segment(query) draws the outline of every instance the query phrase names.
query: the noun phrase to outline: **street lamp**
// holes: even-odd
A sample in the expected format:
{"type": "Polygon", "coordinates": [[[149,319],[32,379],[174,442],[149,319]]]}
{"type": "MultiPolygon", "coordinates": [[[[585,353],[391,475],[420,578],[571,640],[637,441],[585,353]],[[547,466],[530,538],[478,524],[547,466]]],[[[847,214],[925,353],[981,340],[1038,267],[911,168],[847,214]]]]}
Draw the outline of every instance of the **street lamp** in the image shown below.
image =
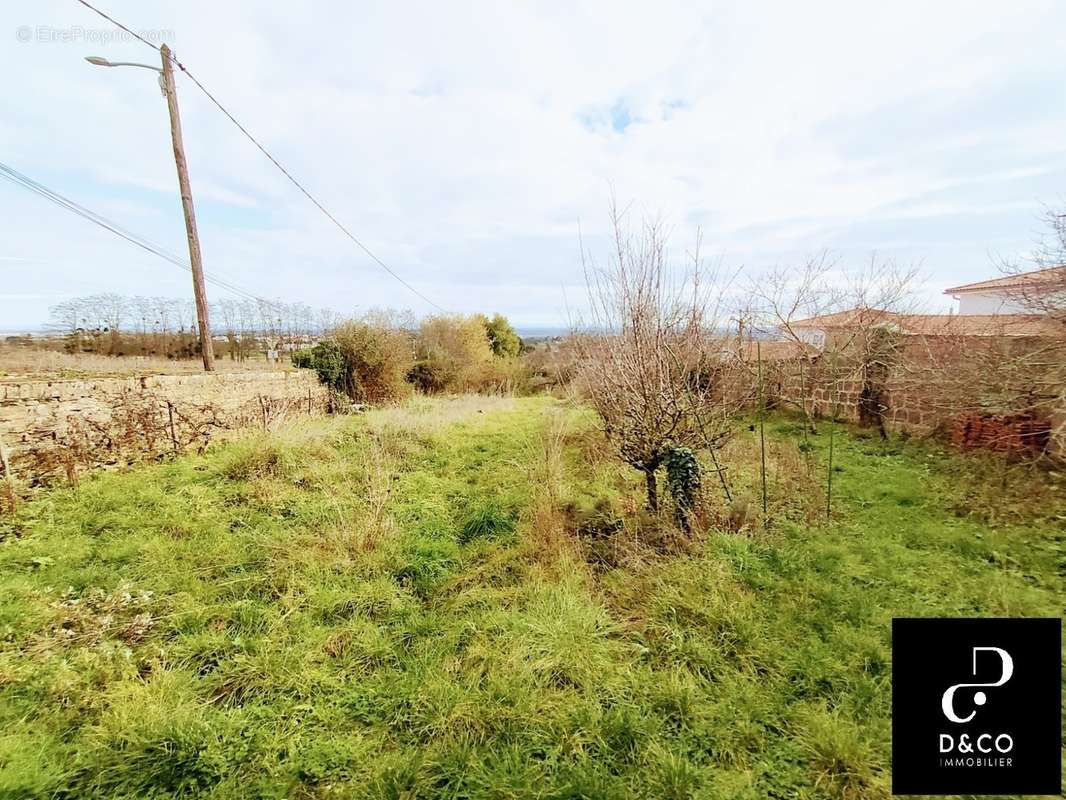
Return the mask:
{"type": "Polygon", "coordinates": [[[97,56],[86,56],[85,60],[94,65],[107,67],[128,66],[140,67],[152,70],[161,73],[162,71],[160,68],[149,65],[136,62],[112,62],[105,58],[97,56]]]}
{"type": "Polygon", "coordinates": [[[109,67],[117,67],[126,66],[143,68],[151,70],[157,73],[159,77],[159,82],[161,91],[164,97],[166,96],[166,88],[162,69],[146,64],[135,62],[112,62],[105,58],[98,56],[88,56],[84,59],[91,64],[98,66],[109,67]]]}
{"type": "Polygon", "coordinates": [[[129,66],[149,69],[158,73],[161,89],[167,100],[170,119],[173,148],[186,227],[203,362],[205,371],[213,371],[215,367],[201,252],[196,226],[194,209],[184,149],[169,47],[164,43],[160,48],[162,68],[134,62],[112,62],[105,58],[97,56],[87,56],[85,60],[94,65],[108,67],[129,66]]]}

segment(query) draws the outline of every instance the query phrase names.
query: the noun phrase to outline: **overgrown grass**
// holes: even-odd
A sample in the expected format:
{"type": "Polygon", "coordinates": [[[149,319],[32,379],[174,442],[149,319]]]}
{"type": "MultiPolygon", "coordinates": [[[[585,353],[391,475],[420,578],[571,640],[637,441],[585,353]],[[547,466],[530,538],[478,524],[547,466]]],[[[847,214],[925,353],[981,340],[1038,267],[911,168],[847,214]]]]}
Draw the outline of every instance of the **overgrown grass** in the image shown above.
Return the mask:
{"type": "MultiPolygon", "coordinates": [[[[79,379],[93,377],[123,377],[137,375],[176,374],[199,374],[204,370],[200,357],[186,359],[170,359],[159,356],[115,356],[85,353],[72,354],[42,347],[21,347],[0,343],[0,380],[33,379],[79,379]]],[[[294,369],[286,358],[273,364],[260,355],[238,363],[220,355],[215,361],[217,371],[269,371],[294,369]]]]}
{"type": "Polygon", "coordinates": [[[735,517],[708,478],[701,536],[686,542],[652,536],[658,525],[640,514],[641,476],[611,461],[587,414],[546,399],[463,398],[413,403],[356,418],[322,421],[221,446],[206,455],[86,480],[79,488],[46,493],[0,524],[0,798],[601,797],[872,798],[888,796],[890,619],[902,615],[1056,615],[1060,612],[1063,496],[1053,476],[1029,477],[922,445],[837,433],[833,520],[824,519],[825,432],[811,438],[787,418],[769,425],[771,525],[762,524],[755,438],[743,425],[727,454],[733,502],[749,504],[738,534],[710,527],[735,517]]]}

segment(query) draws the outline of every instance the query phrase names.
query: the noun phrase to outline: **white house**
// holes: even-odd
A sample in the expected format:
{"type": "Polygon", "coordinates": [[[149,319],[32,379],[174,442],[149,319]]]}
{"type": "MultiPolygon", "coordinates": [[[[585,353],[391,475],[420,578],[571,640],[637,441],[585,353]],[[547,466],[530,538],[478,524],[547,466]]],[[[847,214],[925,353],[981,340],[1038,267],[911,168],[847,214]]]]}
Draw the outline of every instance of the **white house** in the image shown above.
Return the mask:
{"type": "Polygon", "coordinates": [[[1057,310],[1066,307],[1066,265],[1057,267],[993,279],[949,288],[943,292],[960,301],[957,314],[909,314],[871,308],[854,308],[791,322],[784,337],[820,349],[825,348],[828,332],[882,328],[905,336],[1006,337],[1062,336],[1057,310]]]}
{"type": "Polygon", "coordinates": [[[1052,296],[1066,294],[1066,265],[1047,269],[1007,276],[949,288],[943,293],[952,296],[959,302],[958,315],[1042,314],[1052,296]]]}

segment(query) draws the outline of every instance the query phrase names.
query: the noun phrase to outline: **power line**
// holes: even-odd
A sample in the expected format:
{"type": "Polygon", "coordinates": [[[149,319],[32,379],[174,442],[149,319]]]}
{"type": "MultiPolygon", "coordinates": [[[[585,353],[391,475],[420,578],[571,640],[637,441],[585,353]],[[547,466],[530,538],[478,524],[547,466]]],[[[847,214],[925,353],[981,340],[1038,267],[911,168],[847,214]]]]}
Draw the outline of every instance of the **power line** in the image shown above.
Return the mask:
{"type": "MultiPolygon", "coordinates": [[[[191,271],[191,267],[182,259],[141,236],[126,229],[114,222],[43,185],[0,161],[0,176],[99,226],[104,228],[138,247],[151,253],[187,271],[191,271]]],[[[260,303],[272,308],[279,308],[277,303],[258,296],[227,280],[213,276],[207,275],[206,280],[216,286],[246,299],[260,303]]]]}
{"type": "Polygon", "coordinates": [[[84,0],[78,0],[79,3],[99,15],[130,35],[158,51],[159,47],[111,17],[102,11],[84,0]]]}
{"type": "Polygon", "coordinates": [[[177,58],[171,57],[175,64],[222,112],[282,173],[291,182],[342,232],[390,275],[405,287],[428,304],[442,312],[446,311],[405,280],[395,272],[356,237],[331,213],[284,167],[252,135],[197,79],[177,58]]]}
{"type": "MultiPolygon", "coordinates": [[[[189,70],[171,52],[170,59],[240,131],[263,155],[349,239],[360,248],[376,263],[401,284],[421,299],[438,310],[446,313],[444,309],[401,277],[355,236],[280,163],[189,70]]],[[[82,5],[91,10],[157,51],[159,47],[136,33],[84,0],[76,0],[82,5]]]]}
{"type": "MultiPolygon", "coordinates": [[[[0,161],[0,175],[10,181],[97,225],[106,229],[133,244],[188,271],[192,268],[179,257],[163,249],[159,246],[77,203],[54,191],[0,161]]],[[[206,278],[213,284],[240,296],[273,306],[273,302],[260,297],[226,280],[212,276],[206,278]]]]}
{"type": "MultiPolygon", "coordinates": [[[[13,183],[29,190],[69,211],[114,233],[127,241],[172,263],[187,270],[189,266],[178,257],[142,237],[123,228],[115,223],[19,172],[13,168],[0,162],[0,175],[13,183]]],[[[220,278],[210,277],[213,283],[243,296],[256,299],[252,294],[220,278]]]]}

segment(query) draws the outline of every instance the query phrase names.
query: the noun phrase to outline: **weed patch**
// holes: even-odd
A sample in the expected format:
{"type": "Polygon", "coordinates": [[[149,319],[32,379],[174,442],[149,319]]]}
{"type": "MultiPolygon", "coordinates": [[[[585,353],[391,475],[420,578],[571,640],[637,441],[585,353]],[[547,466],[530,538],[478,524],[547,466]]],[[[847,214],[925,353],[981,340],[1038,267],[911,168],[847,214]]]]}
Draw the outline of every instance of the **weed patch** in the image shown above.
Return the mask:
{"type": "Polygon", "coordinates": [[[514,514],[495,503],[491,502],[472,508],[464,518],[460,527],[458,540],[462,545],[480,539],[497,540],[511,535],[516,529],[517,520],[514,514]]]}
{"type": "Polygon", "coordinates": [[[941,615],[1047,616],[1060,613],[1063,503],[1056,478],[996,461],[964,460],[922,441],[864,439],[836,430],[833,515],[825,516],[826,432],[813,434],[788,416],[770,418],[767,438],[768,514],[762,512],[758,441],[741,427],[721,457],[732,498],[727,500],[717,475],[706,471],[688,535],[643,509],[644,480],[605,450],[587,412],[550,399],[466,398],[427,400],[253,436],[163,464],[86,477],[78,487],[46,491],[0,521],[0,798],[510,797],[547,798],[730,797],[879,798],[888,795],[891,617],[941,615]]]}

